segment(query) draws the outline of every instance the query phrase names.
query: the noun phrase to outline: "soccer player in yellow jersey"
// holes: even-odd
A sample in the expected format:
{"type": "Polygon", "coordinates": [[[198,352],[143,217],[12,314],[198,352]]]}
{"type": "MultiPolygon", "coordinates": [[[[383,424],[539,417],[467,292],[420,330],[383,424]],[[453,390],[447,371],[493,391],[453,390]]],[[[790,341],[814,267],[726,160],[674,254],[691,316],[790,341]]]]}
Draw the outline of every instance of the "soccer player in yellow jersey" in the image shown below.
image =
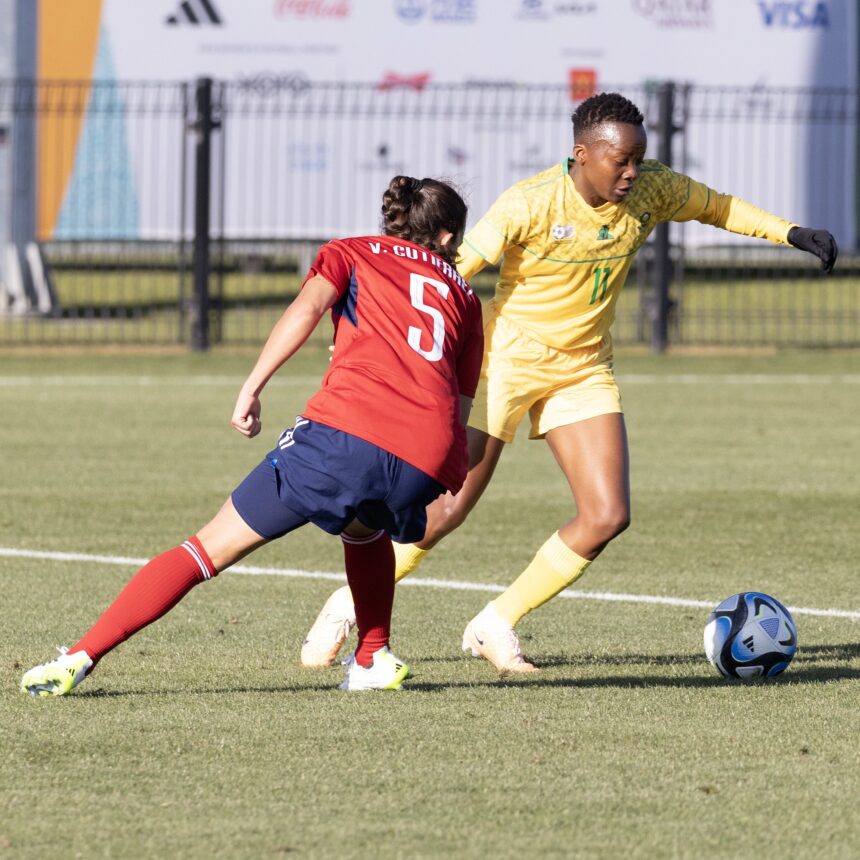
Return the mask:
{"type": "MultiPolygon", "coordinates": [[[[501,672],[525,672],[537,669],[523,657],[514,627],[520,619],[577,580],[605,546],[628,526],[630,519],[629,464],[625,424],[612,366],[611,328],[617,300],[634,257],[658,222],[696,220],[734,232],[800,248],[819,257],[823,270],[831,272],[838,251],[830,232],[799,227],[645,158],[646,134],[639,108],[617,93],[603,93],[585,100],[573,114],[573,157],[505,190],[460,246],[458,269],[467,280],[487,265],[501,261],[499,282],[485,318],[485,356],[481,380],[469,421],[471,468],[461,492],[440,497],[429,507],[427,531],[420,543],[397,546],[397,580],[412,572],[429,549],[464,521],[491,479],[502,451],[528,414],[531,439],[545,439],[571,487],[576,513],[539,548],[532,562],[513,584],[466,625],[462,647],[486,658],[501,672]]],[[[302,645],[302,662],[310,667],[332,663],[354,623],[351,595],[345,586],[330,597],[302,645]]]]}

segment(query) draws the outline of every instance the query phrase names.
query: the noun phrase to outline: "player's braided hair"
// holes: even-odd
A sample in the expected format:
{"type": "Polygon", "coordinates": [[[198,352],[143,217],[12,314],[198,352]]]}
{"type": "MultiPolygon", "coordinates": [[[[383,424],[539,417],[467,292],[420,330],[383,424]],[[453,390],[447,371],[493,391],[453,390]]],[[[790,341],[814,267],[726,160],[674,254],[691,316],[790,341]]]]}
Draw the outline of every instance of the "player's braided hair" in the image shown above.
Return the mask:
{"type": "Polygon", "coordinates": [[[453,265],[457,254],[457,244],[465,229],[467,210],[466,204],[454,188],[446,182],[428,178],[420,179],[400,175],[394,177],[383,195],[382,216],[382,230],[385,235],[394,236],[420,245],[432,251],[453,265]],[[437,243],[439,231],[449,231],[456,239],[443,247],[437,243]]]}
{"type": "Polygon", "coordinates": [[[572,115],[573,128],[575,141],[594,128],[606,122],[642,125],[643,117],[637,106],[619,93],[601,93],[590,97],[581,103],[572,115]]]}

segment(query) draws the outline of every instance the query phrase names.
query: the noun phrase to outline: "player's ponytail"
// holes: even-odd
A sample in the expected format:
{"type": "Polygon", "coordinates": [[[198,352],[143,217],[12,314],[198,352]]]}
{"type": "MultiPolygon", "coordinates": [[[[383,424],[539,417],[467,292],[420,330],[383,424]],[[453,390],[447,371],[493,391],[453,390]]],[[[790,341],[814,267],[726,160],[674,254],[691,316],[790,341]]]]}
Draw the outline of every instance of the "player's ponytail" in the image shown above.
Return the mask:
{"type": "Polygon", "coordinates": [[[393,178],[383,196],[382,215],[382,232],[420,245],[432,251],[453,265],[457,255],[457,247],[465,230],[467,211],[466,204],[454,188],[446,182],[428,178],[420,179],[401,175],[393,178]],[[454,234],[455,239],[444,246],[438,245],[437,238],[441,230],[454,234]]]}

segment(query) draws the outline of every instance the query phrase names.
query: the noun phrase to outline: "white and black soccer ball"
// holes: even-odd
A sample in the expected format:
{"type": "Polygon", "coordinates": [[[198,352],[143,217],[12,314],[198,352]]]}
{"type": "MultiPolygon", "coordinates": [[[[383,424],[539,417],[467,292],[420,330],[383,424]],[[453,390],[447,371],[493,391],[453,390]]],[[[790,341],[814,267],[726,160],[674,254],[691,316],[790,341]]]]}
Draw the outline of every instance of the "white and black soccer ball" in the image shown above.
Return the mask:
{"type": "Polygon", "coordinates": [[[788,609],[772,596],[758,592],[741,592],[725,599],[709,614],[704,632],[705,655],[723,676],[740,679],[771,678],[783,672],[789,665],[797,649],[797,628],[788,609]]]}

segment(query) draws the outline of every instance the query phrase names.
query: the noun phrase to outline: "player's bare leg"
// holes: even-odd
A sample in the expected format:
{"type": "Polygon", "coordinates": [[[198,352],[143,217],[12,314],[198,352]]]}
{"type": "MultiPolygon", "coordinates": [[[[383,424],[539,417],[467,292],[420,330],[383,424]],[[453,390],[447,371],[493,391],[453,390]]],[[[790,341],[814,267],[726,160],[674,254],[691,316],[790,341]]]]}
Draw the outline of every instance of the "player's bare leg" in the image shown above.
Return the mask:
{"type": "Polygon", "coordinates": [[[571,488],[576,505],[576,515],[559,529],[559,535],[568,547],[589,560],[594,560],[608,543],[628,527],[630,518],[629,452],[625,421],[622,413],[611,413],[555,429],[547,434],[547,441],[571,488]]]}
{"type": "MultiPolygon", "coordinates": [[[[399,581],[416,569],[427,552],[444,537],[463,523],[489,484],[505,445],[504,441],[467,426],[467,436],[470,458],[470,468],[463,486],[458,494],[445,493],[427,507],[427,526],[424,538],[416,544],[394,544],[395,556],[395,581],[399,581]]],[[[301,649],[301,661],[304,666],[315,668],[328,666],[334,661],[355,624],[355,612],[351,593],[348,586],[342,586],[330,595],[306,636],[301,649]]]]}
{"type": "Polygon", "coordinates": [[[529,566],[505,592],[489,604],[468,626],[464,635],[464,650],[468,647],[488,658],[501,671],[531,671],[535,668],[523,658],[513,628],[524,615],[546,602],[580,577],[591,562],[613,538],[626,528],[630,519],[629,458],[624,417],[619,413],[611,413],[554,429],[547,434],[547,441],[570,486],[576,506],[576,514],[542,546],[529,566]]]}
{"type": "Polygon", "coordinates": [[[217,572],[221,572],[266,543],[268,539],[261,536],[248,526],[235,509],[231,498],[228,498],[213,519],[197,532],[196,536],[205,549],[217,572]]]}

